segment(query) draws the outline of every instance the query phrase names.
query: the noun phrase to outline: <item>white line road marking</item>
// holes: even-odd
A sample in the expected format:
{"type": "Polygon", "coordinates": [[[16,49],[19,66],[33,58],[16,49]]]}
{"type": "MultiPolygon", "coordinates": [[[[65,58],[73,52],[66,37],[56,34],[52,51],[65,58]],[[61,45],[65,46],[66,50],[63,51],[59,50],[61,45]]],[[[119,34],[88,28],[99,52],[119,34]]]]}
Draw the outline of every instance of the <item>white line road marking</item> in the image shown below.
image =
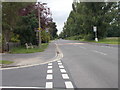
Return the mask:
{"type": "Polygon", "coordinates": [[[91,51],[104,55],[108,55],[105,53],[94,50],[91,51]]]}
{"type": "Polygon", "coordinates": [[[47,79],[53,79],[53,75],[52,74],[48,74],[46,78],[47,79]]]}
{"type": "Polygon", "coordinates": [[[48,66],[49,69],[53,67],[52,66],[48,66]]]}
{"type": "Polygon", "coordinates": [[[58,63],[58,65],[62,65],[62,63],[58,63]]]}
{"type": "Polygon", "coordinates": [[[74,88],[72,82],[70,81],[66,81],[65,84],[66,88],[74,88]]]}
{"type": "Polygon", "coordinates": [[[24,89],[44,89],[44,87],[23,87],[11,86],[0,86],[0,88],[4,88],[2,89],[6,88],[11,89],[11,88],[24,89]]]}
{"type": "Polygon", "coordinates": [[[59,68],[64,68],[64,66],[62,65],[60,65],[59,68]]]}
{"type": "Polygon", "coordinates": [[[47,70],[47,73],[53,73],[53,71],[51,70],[47,70]]]}
{"type": "Polygon", "coordinates": [[[59,70],[63,73],[66,73],[66,70],[65,69],[61,69],[59,70]]]}
{"type": "Polygon", "coordinates": [[[48,63],[48,65],[52,65],[52,63],[48,63]]]}
{"type": "Polygon", "coordinates": [[[46,82],[46,88],[53,88],[53,82],[46,82]]]}
{"type": "Polygon", "coordinates": [[[60,62],[61,63],[60,59],[58,62],[57,60],[58,64],[60,62]]]}
{"type": "Polygon", "coordinates": [[[68,74],[62,74],[63,79],[69,79],[69,78],[68,74]]]}

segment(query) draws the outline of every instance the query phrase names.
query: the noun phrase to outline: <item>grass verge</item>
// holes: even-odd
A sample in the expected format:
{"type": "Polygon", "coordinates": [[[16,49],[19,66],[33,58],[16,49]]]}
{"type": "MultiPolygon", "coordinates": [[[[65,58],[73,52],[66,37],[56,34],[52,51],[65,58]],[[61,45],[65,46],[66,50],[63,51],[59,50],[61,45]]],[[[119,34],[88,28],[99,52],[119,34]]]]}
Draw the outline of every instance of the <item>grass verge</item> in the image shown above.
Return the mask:
{"type": "Polygon", "coordinates": [[[102,39],[101,39],[97,42],[94,40],[87,40],[83,39],[83,36],[82,38],[79,34],[78,36],[72,36],[65,39],[70,40],[77,40],[91,42],[98,43],[111,44],[118,45],[119,44],[120,46],[120,37],[110,37],[102,39]]]}
{"type": "Polygon", "coordinates": [[[10,53],[15,54],[25,53],[29,53],[42,52],[48,47],[48,43],[43,43],[45,44],[41,44],[41,47],[36,47],[27,49],[24,47],[16,47],[10,50],[10,53]]]}
{"type": "Polygon", "coordinates": [[[104,38],[106,39],[98,40],[100,41],[96,43],[100,43],[113,44],[117,44],[115,45],[120,44],[119,41],[119,39],[117,38],[104,38]]]}
{"type": "Polygon", "coordinates": [[[2,60],[0,60],[0,64],[9,64],[14,63],[12,61],[2,60]]]}
{"type": "MultiPolygon", "coordinates": [[[[120,38],[114,37],[110,37],[112,38],[107,38],[99,40],[98,42],[94,41],[87,41],[90,42],[101,43],[108,44],[112,44],[116,45],[120,44],[120,40],[119,42],[120,38]]],[[[87,40],[83,40],[81,41],[85,41],[87,40]]]]}

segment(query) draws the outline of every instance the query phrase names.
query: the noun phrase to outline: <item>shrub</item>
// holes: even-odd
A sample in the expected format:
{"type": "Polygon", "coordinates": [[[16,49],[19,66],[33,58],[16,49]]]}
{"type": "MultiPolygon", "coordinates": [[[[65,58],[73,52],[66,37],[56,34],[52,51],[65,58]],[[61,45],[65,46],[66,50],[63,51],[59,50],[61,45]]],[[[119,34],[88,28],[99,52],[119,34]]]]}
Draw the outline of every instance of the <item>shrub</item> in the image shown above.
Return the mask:
{"type": "Polygon", "coordinates": [[[84,38],[86,40],[93,40],[94,38],[95,37],[91,34],[87,34],[89,35],[85,35],[84,38]]]}

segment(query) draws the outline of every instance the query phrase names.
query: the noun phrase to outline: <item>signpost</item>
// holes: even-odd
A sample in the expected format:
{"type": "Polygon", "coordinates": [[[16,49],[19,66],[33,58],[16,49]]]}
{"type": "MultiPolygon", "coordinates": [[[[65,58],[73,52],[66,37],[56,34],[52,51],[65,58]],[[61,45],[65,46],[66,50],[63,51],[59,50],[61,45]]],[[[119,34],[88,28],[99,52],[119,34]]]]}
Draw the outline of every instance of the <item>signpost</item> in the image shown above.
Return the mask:
{"type": "Polygon", "coordinates": [[[95,33],[95,41],[97,41],[98,43],[97,32],[97,27],[95,26],[93,26],[93,30],[95,33]]]}

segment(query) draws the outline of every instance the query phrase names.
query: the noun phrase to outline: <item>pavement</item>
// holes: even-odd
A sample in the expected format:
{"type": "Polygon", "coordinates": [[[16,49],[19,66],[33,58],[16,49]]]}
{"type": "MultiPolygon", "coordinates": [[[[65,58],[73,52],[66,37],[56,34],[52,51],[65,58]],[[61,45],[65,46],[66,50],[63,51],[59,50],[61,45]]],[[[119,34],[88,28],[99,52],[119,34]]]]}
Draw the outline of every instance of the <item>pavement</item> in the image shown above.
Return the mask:
{"type": "MultiPolygon", "coordinates": [[[[7,54],[7,53],[2,55],[2,60],[4,60],[13,61],[14,63],[7,65],[8,68],[8,66],[11,67],[16,66],[29,65],[34,64],[43,63],[48,61],[56,56],[56,47],[55,43],[51,42],[48,47],[44,52],[31,53],[27,54],[7,54]]],[[[4,65],[5,66],[6,68],[6,65],[4,65]]]]}
{"type": "Polygon", "coordinates": [[[61,39],[62,40],[57,40],[53,42],[55,44],[56,42],[57,46],[63,55],[63,58],[58,58],[57,61],[53,61],[45,64],[22,68],[8,69],[3,69],[2,72],[2,86],[5,88],[23,88],[42,89],[50,89],[52,88],[57,89],[61,89],[70,88],[70,89],[71,90],[71,88],[80,88],[82,90],[82,88],[88,88],[88,90],[91,88],[95,88],[90,90],[99,90],[97,89],[102,88],[105,90],[116,90],[117,87],[118,89],[118,47],[116,46],[110,46],[103,44],[101,45],[86,43],[78,41],[63,40],[61,39]]]}

